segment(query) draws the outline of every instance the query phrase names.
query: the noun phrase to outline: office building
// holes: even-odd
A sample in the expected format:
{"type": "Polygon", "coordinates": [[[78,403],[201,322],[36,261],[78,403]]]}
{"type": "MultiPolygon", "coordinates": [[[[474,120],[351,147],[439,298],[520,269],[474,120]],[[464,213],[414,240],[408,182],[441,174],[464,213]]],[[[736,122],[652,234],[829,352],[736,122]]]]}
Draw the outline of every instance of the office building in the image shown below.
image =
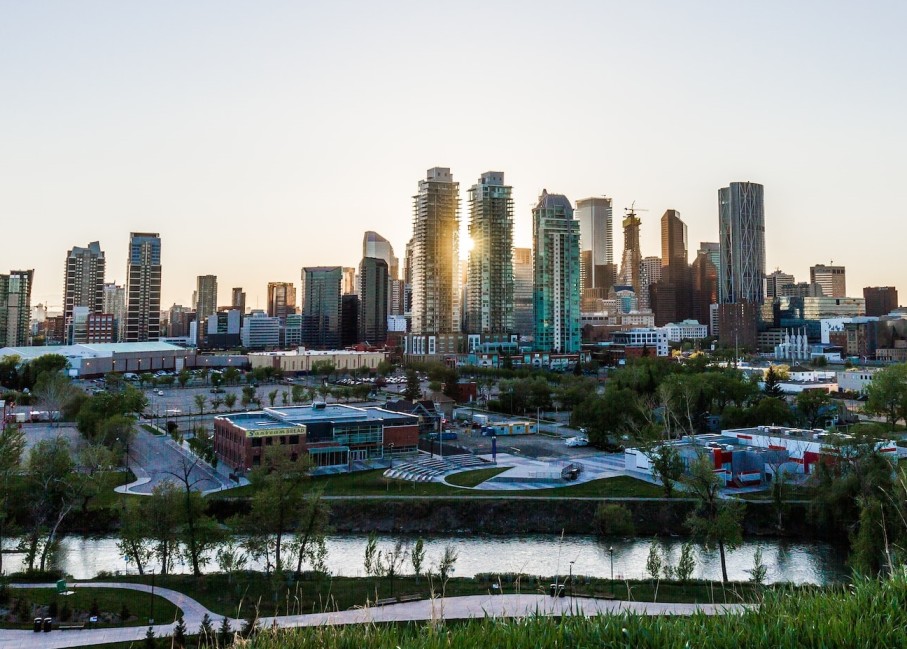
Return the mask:
{"type": "Polygon", "coordinates": [[[280,342],[280,332],[281,324],[279,318],[268,316],[263,310],[253,310],[249,315],[243,319],[241,330],[241,341],[244,348],[251,349],[272,349],[278,347],[280,342]]]}
{"type": "Polygon", "coordinates": [[[535,348],[540,351],[552,351],[560,353],[574,353],[579,351],[581,343],[579,225],[574,219],[572,206],[565,196],[558,194],[550,194],[544,189],[533,212],[534,290],[535,348]]]}
{"type": "Polygon", "coordinates": [[[810,267],[810,283],[817,284],[822,288],[822,293],[824,297],[830,297],[839,298],[846,297],[846,275],[844,266],[822,265],[821,264],[810,267]]]}
{"type": "Polygon", "coordinates": [[[355,345],[359,340],[360,300],[359,296],[354,293],[349,293],[341,296],[340,348],[346,348],[355,345]]]}
{"type": "Polygon", "coordinates": [[[783,272],[779,269],[777,269],[766,276],[765,299],[771,299],[787,294],[786,291],[791,290],[786,287],[796,285],[794,276],[783,272]]]}
{"type": "Polygon", "coordinates": [[[649,256],[640,260],[637,274],[639,286],[638,290],[629,285],[623,285],[633,290],[636,294],[638,301],[638,308],[642,310],[650,310],[652,306],[651,293],[651,287],[661,281],[662,277],[662,261],[661,257],[655,256],[649,256]]]}
{"type": "Polygon", "coordinates": [[[393,280],[399,279],[399,260],[394,254],[393,248],[389,241],[379,234],[373,231],[366,231],[363,238],[363,248],[362,257],[382,259],[387,263],[389,278],[393,280]]]}
{"type": "Polygon", "coordinates": [[[88,330],[80,327],[78,336],[74,335],[73,325],[73,312],[76,307],[85,307],[87,311],[84,321],[87,326],[87,313],[104,314],[104,286],[106,263],[104,254],[98,242],[92,242],[86,247],[73,247],[67,254],[65,265],[64,280],[63,314],[69,330],[68,344],[89,342],[81,332],[88,330]]]}
{"type": "Polygon", "coordinates": [[[282,323],[286,321],[286,317],[290,314],[296,313],[296,289],[293,283],[287,282],[269,282],[267,289],[267,313],[269,317],[278,318],[282,323]]]}
{"type": "Polygon", "coordinates": [[[0,274],[0,347],[19,347],[29,345],[30,341],[31,296],[34,274],[34,270],[14,270],[7,274],[0,274]]]}
{"type": "Polygon", "coordinates": [[[513,248],[514,299],[514,321],[513,331],[523,337],[530,337],[534,335],[533,276],[533,257],[531,248],[513,248]]]}
{"type": "Polygon", "coordinates": [[[168,338],[185,338],[189,336],[192,323],[195,322],[195,312],[193,308],[175,304],[168,309],[166,333],[168,338]]]}
{"type": "Polygon", "coordinates": [[[209,316],[214,315],[217,311],[217,277],[213,275],[197,276],[197,286],[195,294],[195,300],[196,321],[200,324],[197,330],[198,344],[202,344],[207,333],[207,329],[206,324],[209,316]]]}
{"type": "Polygon", "coordinates": [[[246,310],[246,294],[241,287],[234,287],[231,291],[231,308],[238,310],[241,314],[245,314],[246,310]]]}
{"type": "Polygon", "coordinates": [[[359,270],[359,303],[358,326],[358,341],[365,342],[375,346],[382,346],[387,341],[388,305],[387,293],[390,285],[388,266],[384,258],[364,257],[360,263],[359,270]]]}
{"type": "Polygon", "coordinates": [[[720,244],[717,242],[700,242],[698,252],[697,250],[697,255],[702,254],[706,254],[717,271],[720,265],[720,244]]]}
{"type": "Polygon", "coordinates": [[[680,218],[677,210],[667,210],[661,219],[662,267],[660,280],[654,283],[654,299],[652,306],[655,316],[656,327],[688,319],[691,315],[691,280],[688,262],[688,243],[687,226],[680,218]]]}
{"type": "Polygon", "coordinates": [[[467,282],[466,332],[476,334],[497,334],[510,332],[513,328],[513,209],[512,188],[504,183],[504,173],[490,171],[482,174],[478,181],[468,190],[469,212],[469,233],[473,246],[469,252],[467,282]]]}
{"type": "Polygon", "coordinates": [[[339,266],[331,267],[306,267],[302,269],[302,283],[303,345],[313,349],[337,349],[341,343],[341,290],[343,279],[343,268],[339,266]]]}
{"type": "Polygon", "coordinates": [[[719,302],[725,304],[748,302],[760,307],[764,300],[765,250],[764,194],[762,185],[748,182],[734,182],[719,191],[719,226],[721,262],[719,266],[719,302]]]}
{"type": "Polygon", "coordinates": [[[419,192],[413,198],[414,209],[411,268],[412,287],[411,331],[417,334],[456,333],[460,332],[459,259],[459,186],[454,181],[449,169],[436,167],[428,170],[426,179],[419,182],[419,192]]]}
{"type": "Polygon", "coordinates": [[[358,288],[358,284],[356,276],[356,269],[353,267],[342,267],[342,278],[341,295],[357,294],[358,288]]]}
{"type": "MultiPolygon", "coordinates": [[[[710,323],[711,305],[718,303],[718,271],[712,260],[711,254],[701,248],[691,267],[691,276],[692,290],[691,302],[692,318],[701,323],[710,323]]],[[[712,335],[716,334],[713,330],[712,335]]]]}
{"type": "Polygon", "coordinates": [[[229,308],[223,308],[210,315],[204,320],[198,320],[205,325],[204,346],[209,349],[227,349],[240,346],[241,340],[243,314],[239,309],[229,308]]]}
{"type": "Polygon", "coordinates": [[[862,290],[865,302],[866,316],[881,316],[886,315],[898,308],[898,293],[896,287],[866,287],[862,290]]]}
{"type": "Polygon", "coordinates": [[[126,286],[127,304],[125,338],[126,342],[139,342],[156,341],[160,338],[161,288],[161,241],[158,233],[131,233],[127,269],[127,282],[126,286]]]}
{"type": "Polygon", "coordinates": [[[600,293],[604,298],[616,280],[614,273],[613,230],[613,216],[612,199],[605,197],[591,197],[577,200],[574,218],[579,222],[581,254],[581,283],[584,296],[588,289],[603,289],[600,293]]]}

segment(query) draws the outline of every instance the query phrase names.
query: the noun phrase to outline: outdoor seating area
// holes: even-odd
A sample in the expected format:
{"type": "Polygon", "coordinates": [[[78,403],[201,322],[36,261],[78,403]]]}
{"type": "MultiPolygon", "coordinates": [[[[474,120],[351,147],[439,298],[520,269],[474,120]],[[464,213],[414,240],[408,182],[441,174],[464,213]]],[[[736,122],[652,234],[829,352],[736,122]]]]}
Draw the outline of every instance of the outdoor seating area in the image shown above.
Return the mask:
{"type": "Polygon", "coordinates": [[[433,481],[447,474],[465,469],[483,466],[490,462],[478,456],[467,454],[460,454],[441,457],[420,453],[419,459],[403,462],[384,472],[384,477],[415,482],[428,482],[433,481]]]}

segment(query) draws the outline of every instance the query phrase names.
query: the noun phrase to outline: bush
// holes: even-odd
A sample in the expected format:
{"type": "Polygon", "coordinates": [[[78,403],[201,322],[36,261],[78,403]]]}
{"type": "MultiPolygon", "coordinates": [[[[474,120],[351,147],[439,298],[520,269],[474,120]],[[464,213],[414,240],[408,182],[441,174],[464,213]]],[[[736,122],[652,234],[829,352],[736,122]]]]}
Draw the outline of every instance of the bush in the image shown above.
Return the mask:
{"type": "Polygon", "coordinates": [[[635,528],[631,513],[627,507],[621,504],[609,503],[601,503],[596,510],[595,517],[596,526],[601,535],[610,536],[633,536],[635,533],[635,528]]]}

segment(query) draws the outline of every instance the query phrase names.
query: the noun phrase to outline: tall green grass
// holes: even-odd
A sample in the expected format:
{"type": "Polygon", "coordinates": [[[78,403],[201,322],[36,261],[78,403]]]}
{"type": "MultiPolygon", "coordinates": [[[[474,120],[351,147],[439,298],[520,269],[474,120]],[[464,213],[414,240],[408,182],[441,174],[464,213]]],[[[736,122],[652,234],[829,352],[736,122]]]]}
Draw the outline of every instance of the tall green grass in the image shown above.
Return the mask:
{"type": "Polygon", "coordinates": [[[739,614],[712,616],[697,614],[687,617],[651,617],[626,614],[591,618],[569,617],[558,619],[535,616],[519,620],[484,619],[454,624],[363,625],[263,632],[246,645],[259,649],[322,647],[328,649],[396,648],[421,649],[471,649],[476,647],[508,649],[517,647],[719,649],[887,648],[907,647],[907,578],[902,574],[886,581],[862,581],[849,588],[801,593],[792,591],[768,592],[764,600],[753,610],[739,614]]]}

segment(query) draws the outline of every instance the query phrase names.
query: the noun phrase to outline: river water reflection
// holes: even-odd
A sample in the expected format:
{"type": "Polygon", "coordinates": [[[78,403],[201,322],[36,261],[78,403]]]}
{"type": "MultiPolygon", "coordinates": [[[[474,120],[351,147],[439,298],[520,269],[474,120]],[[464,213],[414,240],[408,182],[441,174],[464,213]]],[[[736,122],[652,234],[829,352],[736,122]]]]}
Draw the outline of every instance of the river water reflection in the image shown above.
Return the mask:
{"type": "MultiPolygon", "coordinates": [[[[611,555],[608,547],[613,547],[613,577],[635,579],[647,577],[645,567],[652,539],[634,539],[605,541],[593,536],[556,537],[543,535],[497,536],[428,536],[425,540],[427,567],[436,564],[446,544],[452,544],[459,552],[453,575],[471,577],[478,573],[507,572],[549,576],[568,573],[572,561],[574,574],[608,578],[611,574],[611,555]]],[[[842,552],[829,544],[789,542],[772,539],[746,541],[741,547],[728,553],[728,573],[731,580],[748,580],[756,548],[761,548],[763,562],[768,568],[767,581],[822,584],[844,581],[848,576],[842,552]]],[[[77,579],[89,579],[101,572],[135,573],[135,567],[125,563],[114,537],[98,538],[69,537],[64,540],[56,564],[77,579]]],[[[367,537],[363,535],[336,535],[327,538],[327,567],[332,574],[342,576],[364,576],[363,559],[367,537]]],[[[709,553],[697,546],[695,577],[718,580],[721,576],[717,550],[709,553]]],[[[682,543],[681,539],[660,539],[673,566],[677,564],[682,543]]],[[[22,555],[10,554],[5,556],[4,567],[7,571],[20,569],[22,555]]],[[[388,547],[401,538],[413,543],[416,538],[382,535],[379,539],[379,547],[388,547]]],[[[189,572],[187,565],[176,565],[174,572],[189,572]]],[[[216,563],[211,560],[207,569],[217,570],[216,563]]],[[[263,570],[263,566],[253,563],[250,568],[263,570]]]]}

